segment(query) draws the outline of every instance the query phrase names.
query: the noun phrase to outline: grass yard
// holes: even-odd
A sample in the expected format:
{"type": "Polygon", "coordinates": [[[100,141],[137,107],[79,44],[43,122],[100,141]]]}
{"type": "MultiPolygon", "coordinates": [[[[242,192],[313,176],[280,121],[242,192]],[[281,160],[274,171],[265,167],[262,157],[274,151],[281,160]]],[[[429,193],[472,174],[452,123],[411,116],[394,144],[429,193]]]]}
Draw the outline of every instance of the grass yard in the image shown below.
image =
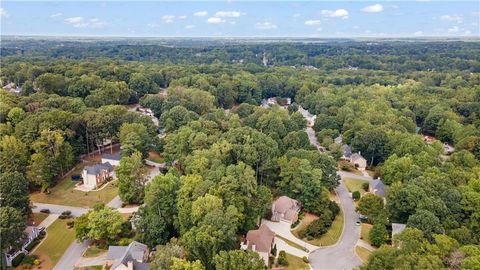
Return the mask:
{"type": "Polygon", "coordinates": [[[149,155],[147,159],[153,162],[159,163],[163,163],[165,162],[165,158],[163,156],[156,152],[151,151],[148,153],[149,155]]]}
{"type": "Polygon", "coordinates": [[[309,270],[310,268],[309,264],[305,263],[302,258],[301,258],[291,255],[287,253],[286,256],[289,263],[290,264],[286,267],[282,269],[287,270],[309,270]]]}
{"type": "Polygon", "coordinates": [[[362,195],[366,192],[365,191],[362,187],[362,186],[364,183],[368,183],[368,181],[364,180],[354,179],[350,178],[346,178],[345,177],[344,182],[349,192],[359,191],[362,195]]]}
{"type": "Polygon", "coordinates": [[[107,252],[109,250],[98,248],[100,247],[94,246],[89,246],[83,255],[83,257],[96,257],[102,254],[107,252]]]}
{"type": "Polygon", "coordinates": [[[47,229],[46,237],[41,243],[35,250],[33,254],[38,256],[42,262],[42,269],[51,269],[53,268],[69,246],[75,239],[75,233],[73,229],[67,229],[67,223],[71,219],[58,219],[50,225],[47,229]]]}
{"type": "Polygon", "coordinates": [[[355,247],[355,251],[358,256],[364,262],[365,262],[369,259],[368,258],[371,253],[371,251],[363,247],[357,246],[355,247]]]}
{"type": "Polygon", "coordinates": [[[361,225],[361,239],[370,244],[371,246],[371,243],[369,237],[370,230],[371,230],[373,226],[371,224],[363,223],[361,225]]]}
{"type": "Polygon", "coordinates": [[[277,237],[284,241],[289,245],[300,250],[304,251],[308,253],[310,251],[304,247],[285,238],[281,236],[277,235],[275,236],[277,237]]]}
{"type": "Polygon", "coordinates": [[[58,182],[55,186],[50,189],[50,194],[39,192],[32,193],[30,197],[32,202],[56,204],[80,207],[91,207],[97,203],[107,203],[113,199],[118,193],[118,189],[115,182],[110,183],[105,187],[98,191],[85,192],[74,190],[75,184],[77,182],[71,181],[71,175],[76,174],[80,174],[84,166],[79,166],[78,168],[58,182]]]}
{"type": "Polygon", "coordinates": [[[96,266],[92,266],[77,268],[74,269],[76,270],[102,270],[103,268],[103,266],[102,265],[98,265],[96,266]]]}
{"type": "MultiPolygon", "coordinates": [[[[319,246],[327,246],[334,245],[339,239],[342,233],[344,224],[344,216],[342,208],[339,213],[333,222],[331,227],[326,233],[319,238],[311,240],[301,239],[311,244],[319,246]]],[[[299,232],[307,227],[311,222],[317,218],[315,215],[310,214],[306,214],[296,229],[291,232],[299,239],[299,232]]]]}
{"type": "Polygon", "coordinates": [[[32,213],[27,222],[29,226],[33,226],[33,225],[37,226],[38,225],[44,220],[48,217],[49,214],[43,213],[32,213]]]}

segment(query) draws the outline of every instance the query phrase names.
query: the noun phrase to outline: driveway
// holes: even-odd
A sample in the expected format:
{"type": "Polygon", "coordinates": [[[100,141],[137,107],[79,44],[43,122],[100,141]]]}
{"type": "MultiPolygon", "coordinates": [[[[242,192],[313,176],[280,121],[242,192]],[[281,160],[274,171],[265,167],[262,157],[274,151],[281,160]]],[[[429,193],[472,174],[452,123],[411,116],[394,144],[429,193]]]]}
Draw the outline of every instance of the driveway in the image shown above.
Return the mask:
{"type": "Polygon", "coordinates": [[[82,267],[94,266],[103,265],[106,263],[106,258],[107,254],[106,252],[98,256],[86,258],[87,257],[82,257],[75,263],[75,267],[79,268],[82,267]]]}
{"type": "MultiPolygon", "coordinates": [[[[291,232],[291,228],[290,224],[287,223],[282,221],[279,222],[275,222],[263,219],[261,224],[264,224],[268,226],[275,234],[280,236],[308,249],[310,252],[320,247],[308,243],[301,240],[294,236],[291,232]]],[[[281,249],[276,248],[279,250],[281,249]]]]}
{"type": "Polygon", "coordinates": [[[81,243],[74,241],[68,248],[53,269],[56,270],[73,270],[77,261],[79,260],[82,255],[88,247],[89,243],[89,241],[85,241],[81,243]]]}
{"type": "Polygon", "coordinates": [[[337,270],[352,269],[361,265],[362,263],[355,253],[354,249],[357,242],[360,238],[360,227],[355,224],[358,219],[358,215],[355,211],[355,206],[343,182],[342,181],[336,190],[339,200],[344,213],[344,228],[341,237],[336,245],[318,249],[312,252],[309,257],[310,263],[314,270],[320,270],[324,269],[332,270],[337,270]]]}
{"type": "Polygon", "coordinates": [[[283,240],[277,237],[275,237],[274,241],[278,252],[284,250],[285,252],[295,256],[300,257],[298,258],[308,257],[308,253],[304,251],[291,246],[291,245],[288,244],[283,240]]]}

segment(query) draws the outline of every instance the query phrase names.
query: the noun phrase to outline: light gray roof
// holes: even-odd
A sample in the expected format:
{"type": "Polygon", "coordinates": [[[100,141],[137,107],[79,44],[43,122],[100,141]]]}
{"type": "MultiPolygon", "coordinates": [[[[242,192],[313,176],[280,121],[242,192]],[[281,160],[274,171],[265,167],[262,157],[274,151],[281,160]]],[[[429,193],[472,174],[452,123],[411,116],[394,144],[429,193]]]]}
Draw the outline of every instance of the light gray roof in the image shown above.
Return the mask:
{"type": "Polygon", "coordinates": [[[401,233],[406,227],[406,224],[396,223],[392,223],[392,237],[397,234],[401,233]]]}
{"type": "Polygon", "coordinates": [[[351,156],[352,161],[354,162],[362,159],[365,160],[365,158],[358,153],[353,153],[351,156]]]}
{"type": "Polygon", "coordinates": [[[347,158],[348,158],[352,155],[352,151],[350,146],[348,144],[344,144],[342,147],[343,152],[343,156],[347,158]]]}
{"type": "Polygon", "coordinates": [[[98,175],[101,171],[106,170],[110,172],[114,169],[113,168],[111,164],[107,162],[106,162],[102,164],[96,164],[92,166],[88,166],[84,167],[84,170],[86,170],[88,174],[98,175]]]}
{"type": "Polygon", "coordinates": [[[104,154],[102,155],[102,159],[117,160],[117,161],[121,160],[121,154],[122,154],[120,150],[119,152],[118,152],[114,154],[104,154]]]}
{"type": "Polygon", "coordinates": [[[385,192],[385,184],[379,179],[375,179],[371,181],[371,183],[373,191],[374,194],[380,196],[385,197],[386,193],[385,192]]]}
{"type": "MultiPolygon", "coordinates": [[[[128,245],[124,250],[123,255],[122,253],[120,257],[114,258],[115,262],[113,263],[111,268],[114,269],[120,265],[121,264],[125,265],[126,266],[129,262],[133,262],[134,268],[135,269],[148,269],[148,265],[146,266],[147,268],[145,268],[145,264],[143,264],[143,258],[144,254],[148,249],[149,248],[145,245],[136,241],[134,241],[128,245]]],[[[109,247],[109,253],[110,251],[110,247],[109,247]]],[[[108,253],[107,256],[108,258],[108,253]]]]}
{"type": "Polygon", "coordinates": [[[109,246],[106,258],[108,260],[114,260],[118,259],[124,254],[127,249],[127,246],[109,246]]]}
{"type": "Polygon", "coordinates": [[[334,139],[335,144],[341,144],[343,140],[342,136],[340,135],[334,139]]]}

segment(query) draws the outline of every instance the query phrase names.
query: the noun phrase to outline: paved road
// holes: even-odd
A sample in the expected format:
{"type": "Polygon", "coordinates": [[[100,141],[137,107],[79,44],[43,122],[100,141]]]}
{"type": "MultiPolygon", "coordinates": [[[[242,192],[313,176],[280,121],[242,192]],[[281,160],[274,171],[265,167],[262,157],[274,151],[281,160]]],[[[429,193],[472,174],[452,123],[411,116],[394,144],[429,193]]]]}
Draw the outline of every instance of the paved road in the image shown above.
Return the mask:
{"type": "Polygon", "coordinates": [[[319,142],[317,140],[315,135],[315,131],[311,127],[307,127],[306,130],[305,130],[308,136],[310,143],[317,148],[320,152],[324,152],[326,151],[325,147],[321,146],[319,142]]]}
{"type": "Polygon", "coordinates": [[[55,214],[59,215],[63,212],[66,211],[71,211],[71,215],[74,217],[77,217],[82,215],[86,213],[90,209],[86,208],[69,206],[52,204],[40,203],[33,203],[34,207],[31,211],[37,213],[39,212],[43,209],[49,209],[51,214],[55,214]]]}
{"type": "Polygon", "coordinates": [[[89,241],[85,241],[81,243],[74,241],[68,248],[53,269],[56,270],[73,270],[76,263],[88,247],[89,243],[89,241]]]}
{"type": "Polygon", "coordinates": [[[312,252],[309,257],[310,263],[315,270],[319,270],[323,269],[334,270],[352,269],[362,264],[361,260],[356,255],[354,251],[355,246],[360,237],[360,227],[355,224],[358,219],[358,215],[355,211],[355,206],[343,182],[336,189],[344,214],[344,228],[341,237],[336,245],[318,249],[312,252]]]}
{"type": "MultiPolygon", "coordinates": [[[[361,265],[362,263],[360,259],[355,253],[354,249],[357,242],[360,238],[360,227],[355,224],[358,219],[358,215],[355,211],[355,206],[351,197],[342,180],[339,185],[335,190],[344,214],[344,226],[342,234],[336,245],[317,249],[310,253],[309,260],[313,269],[318,270],[343,270],[352,269],[361,265]]],[[[315,132],[311,128],[307,128],[306,132],[307,132],[311,144],[315,146],[321,151],[321,146],[318,142],[315,136],[315,132]]],[[[342,172],[336,172],[342,177],[348,177],[360,179],[363,179],[368,177],[342,172]]]]}

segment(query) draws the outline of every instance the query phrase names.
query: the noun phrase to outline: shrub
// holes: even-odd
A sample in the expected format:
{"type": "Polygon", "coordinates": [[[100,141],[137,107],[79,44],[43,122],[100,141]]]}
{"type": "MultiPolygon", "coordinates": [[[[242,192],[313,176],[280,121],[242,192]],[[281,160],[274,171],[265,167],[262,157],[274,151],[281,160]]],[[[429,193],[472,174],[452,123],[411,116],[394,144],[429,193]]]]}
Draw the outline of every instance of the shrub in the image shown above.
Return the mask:
{"type": "Polygon", "coordinates": [[[30,266],[34,265],[35,260],[36,260],[38,259],[34,256],[32,256],[26,255],[23,259],[21,263],[22,264],[30,266]]]}
{"type": "Polygon", "coordinates": [[[67,222],[67,226],[70,230],[71,227],[72,229],[74,225],[74,221],[72,220],[73,221],[69,221],[67,222]]]}
{"type": "Polygon", "coordinates": [[[329,205],[328,207],[332,214],[332,220],[338,215],[340,211],[340,207],[338,205],[335,201],[330,201],[329,205]]]}
{"type": "Polygon", "coordinates": [[[43,213],[50,214],[50,210],[48,209],[41,209],[40,212],[43,213]]]}
{"type": "Polygon", "coordinates": [[[352,194],[352,198],[355,202],[356,201],[360,199],[361,195],[359,191],[354,191],[352,194]]]}
{"type": "Polygon", "coordinates": [[[375,223],[372,228],[369,234],[369,238],[372,243],[372,245],[378,247],[387,242],[388,237],[388,233],[386,227],[381,223],[375,223]]]}
{"type": "Polygon", "coordinates": [[[320,236],[326,233],[332,224],[333,220],[331,211],[327,210],[323,214],[319,216],[319,218],[310,223],[307,227],[305,231],[307,238],[311,237],[315,238],[320,236]]]}
{"type": "Polygon", "coordinates": [[[286,257],[286,252],[282,250],[282,251],[279,252],[279,255],[277,260],[278,264],[282,265],[283,266],[287,266],[289,265],[288,261],[286,257]]]}
{"type": "Polygon", "coordinates": [[[38,238],[35,239],[26,246],[25,248],[27,251],[31,251],[36,245],[38,245],[41,240],[38,238]]]}
{"type": "Polygon", "coordinates": [[[309,261],[307,257],[305,256],[303,257],[302,258],[303,262],[308,263],[309,263],[309,261]]]}
{"type": "Polygon", "coordinates": [[[274,256],[276,256],[277,252],[277,247],[275,243],[271,251],[271,254],[274,256]]]}
{"type": "Polygon", "coordinates": [[[33,263],[35,265],[40,265],[41,261],[39,259],[35,259],[33,263]]]}
{"type": "Polygon", "coordinates": [[[22,262],[26,255],[23,253],[21,253],[17,255],[12,261],[12,265],[13,267],[17,267],[22,262]]]}
{"type": "Polygon", "coordinates": [[[355,166],[351,163],[348,161],[343,160],[339,162],[339,166],[341,170],[346,171],[352,172],[350,171],[355,171],[355,166]]]}
{"type": "Polygon", "coordinates": [[[362,184],[362,188],[364,191],[368,191],[369,189],[369,183],[367,182],[362,184]]]}
{"type": "Polygon", "coordinates": [[[122,239],[118,240],[118,245],[121,246],[128,246],[133,240],[129,238],[120,238],[122,239]]]}

